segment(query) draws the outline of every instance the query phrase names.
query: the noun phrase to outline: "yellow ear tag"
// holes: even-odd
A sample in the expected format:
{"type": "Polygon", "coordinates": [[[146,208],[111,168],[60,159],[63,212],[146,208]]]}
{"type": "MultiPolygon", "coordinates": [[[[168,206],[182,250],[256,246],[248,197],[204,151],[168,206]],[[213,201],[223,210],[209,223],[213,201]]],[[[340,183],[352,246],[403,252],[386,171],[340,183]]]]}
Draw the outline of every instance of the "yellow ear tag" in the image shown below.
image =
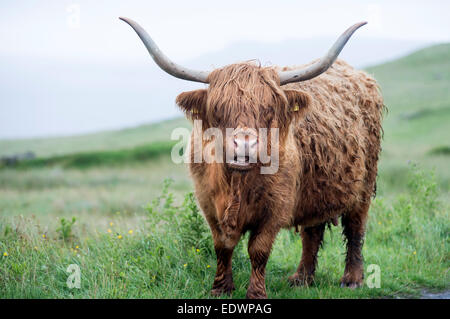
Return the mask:
{"type": "Polygon", "coordinates": [[[299,111],[299,105],[297,104],[295,104],[293,110],[294,112],[299,111]]]}

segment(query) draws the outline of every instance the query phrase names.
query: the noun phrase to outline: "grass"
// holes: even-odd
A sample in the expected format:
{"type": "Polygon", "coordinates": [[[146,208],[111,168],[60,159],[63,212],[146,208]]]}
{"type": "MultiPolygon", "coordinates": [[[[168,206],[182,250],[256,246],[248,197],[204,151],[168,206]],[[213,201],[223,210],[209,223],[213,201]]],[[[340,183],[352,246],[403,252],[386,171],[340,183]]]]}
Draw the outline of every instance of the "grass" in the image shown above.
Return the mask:
{"type": "Polygon", "coordinates": [[[187,168],[183,165],[174,165],[168,156],[141,163],[136,163],[130,166],[125,165],[98,167],[92,167],[83,169],[52,167],[22,169],[8,168],[0,170],[0,223],[7,217],[22,215],[26,217],[34,216],[44,224],[52,223],[58,218],[77,216],[78,223],[86,223],[86,227],[95,227],[118,212],[129,217],[130,223],[135,222],[133,214],[142,214],[149,201],[160,193],[163,179],[170,178],[175,180],[173,187],[175,194],[180,197],[187,191],[192,188],[192,183],[188,175],[187,168]]]}
{"type": "MultiPolygon", "coordinates": [[[[185,119],[177,119],[135,128],[72,137],[0,141],[0,156],[33,151],[38,158],[14,166],[0,167],[0,298],[143,298],[187,298],[208,297],[216,268],[210,233],[192,200],[192,184],[185,166],[172,163],[170,159],[170,133],[174,127],[190,127],[185,119]],[[69,264],[79,264],[82,274],[81,289],[69,289],[66,284],[69,264]],[[172,179],[170,188],[163,182],[172,179]]],[[[280,233],[268,264],[267,285],[269,298],[369,298],[374,297],[419,296],[421,289],[440,291],[449,288],[449,255],[450,159],[448,153],[450,134],[450,44],[424,49],[404,58],[367,69],[380,82],[389,112],[385,115],[383,149],[379,165],[377,196],[371,208],[364,253],[366,265],[377,264],[381,270],[381,289],[340,290],[338,283],[343,272],[345,253],[340,226],[326,232],[324,249],[320,253],[316,282],[310,288],[289,288],[286,279],[297,267],[301,252],[300,237],[287,229],[280,233]],[[421,169],[410,163],[419,163],[421,169]]],[[[245,296],[250,270],[245,237],[238,246],[233,264],[237,289],[233,297],[240,298],[245,296]]]]}
{"type": "MultiPolygon", "coordinates": [[[[140,222],[133,227],[126,224],[126,217],[119,214],[111,216],[95,229],[87,229],[81,225],[74,224],[70,241],[62,238],[58,228],[47,228],[32,218],[17,217],[11,222],[0,227],[0,251],[8,255],[0,258],[0,295],[5,298],[141,298],[208,298],[215,271],[215,257],[209,230],[196,205],[192,193],[188,193],[181,204],[176,204],[167,182],[161,194],[148,206],[144,216],[139,215],[140,222]],[[77,264],[82,271],[81,289],[70,289],[66,286],[67,268],[71,264],[77,264]]],[[[267,286],[269,296],[273,298],[345,298],[390,297],[410,295],[416,296],[421,288],[445,289],[448,284],[448,255],[449,215],[437,200],[437,186],[433,177],[414,169],[406,193],[401,195],[390,205],[380,198],[372,206],[364,253],[366,266],[376,264],[381,268],[381,287],[372,289],[365,287],[357,290],[341,289],[338,284],[344,268],[344,249],[340,226],[326,232],[324,248],[320,252],[318,269],[315,283],[307,288],[290,288],[287,282],[287,276],[295,271],[301,252],[301,240],[293,231],[284,230],[278,236],[267,269],[267,286]]],[[[233,261],[234,276],[237,289],[233,297],[244,298],[248,283],[250,265],[246,251],[246,242],[249,238],[244,238],[237,247],[233,261]]]]}

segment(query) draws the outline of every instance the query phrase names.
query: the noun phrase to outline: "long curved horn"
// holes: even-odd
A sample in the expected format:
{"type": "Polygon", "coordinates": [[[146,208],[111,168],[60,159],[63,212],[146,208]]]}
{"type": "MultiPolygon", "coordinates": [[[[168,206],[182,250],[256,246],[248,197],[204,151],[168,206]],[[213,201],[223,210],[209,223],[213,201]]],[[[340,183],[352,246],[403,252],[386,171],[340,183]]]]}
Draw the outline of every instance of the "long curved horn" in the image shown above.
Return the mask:
{"type": "Polygon", "coordinates": [[[132,20],[124,17],[118,18],[121,19],[132,27],[138,35],[146,47],[151,56],[158,66],[165,71],[171,75],[178,78],[191,81],[206,83],[208,83],[207,79],[210,72],[202,71],[198,71],[185,68],[173,62],[165,56],[152,39],[149,35],[139,24],[132,20]]]}
{"type": "Polygon", "coordinates": [[[298,69],[286,71],[282,71],[278,72],[280,80],[280,86],[288,83],[297,82],[308,80],[313,78],[321,74],[327,70],[334,62],[345,45],[354,32],[359,28],[368,22],[361,22],[355,24],[349,28],[341,35],[328,52],[325,56],[315,63],[302,69],[298,69]]]}

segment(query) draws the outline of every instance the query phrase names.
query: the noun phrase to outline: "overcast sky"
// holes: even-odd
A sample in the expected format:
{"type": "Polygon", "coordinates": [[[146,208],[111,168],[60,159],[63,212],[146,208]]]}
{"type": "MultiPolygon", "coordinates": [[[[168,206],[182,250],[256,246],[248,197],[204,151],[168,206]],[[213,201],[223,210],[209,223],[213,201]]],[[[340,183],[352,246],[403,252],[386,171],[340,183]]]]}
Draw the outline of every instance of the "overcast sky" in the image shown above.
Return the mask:
{"type": "Polygon", "coordinates": [[[218,1],[123,1],[107,0],[85,1],[23,1],[2,1],[0,13],[0,52],[10,54],[92,58],[93,55],[104,58],[133,57],[141,54],[141,47],[136,45],[135,38],[130,37],[128,26],[116,18],[120,16],[130,17],[142,24],[166,53],[174,59],[181,60],[192,58],[206,52],[218,50],[231,43],[243,40],[277,42],[291,38],[304,38],[320,36],[334,36],[355,22],[366,20],[370,22],[359,36],[446,42],[450,41],[450,1],[362,1],[331,0],[309,1],[275,1],[271,0],[245,1],[240,0],[218,1]]]}
{"type": "MultiPolygon", "coordinates": [[[[46,87],[48,98],[58,90],[65,92],[75,88],[81,77],[79,63],[84,63],[87,77],[94,66],[101,64],[111,69],[147,63],[148,55],[130,27],[118,19],[119,15],[132,18],[146,28],[160,47],[169,57],[178,62],[188,61],[211,52],[219,51],[235,43],[248,41],[267,43],[276,43],[291,39],[302,39],[320,37],[336,37],[355,22],[368,21],[368,25],[357,31],[357,37],[364,38],[392,39],[427,43],[450,42],[450,1],[332,1],[328,0],[306,1],[233,1],[124,1],[106,0],[84,1],[25,1],[10,1],[2,0],[0,6],[0,85],[0,138],[81,133],[100,129],[122,127],[160,119],[176,113],[175,108],[165,115],[160,112],[154,117],[146,117],[138,113],[133,117],[131,112],[111,113],[108,118],[104,109],[99,108],[105,117],[103,125],[78,121],[75,113],[69,113],[71,118],[63,120],[64,113],[54,111],[57,103],[61,107],[61,100],[50,107],[52,98],[43,99],[43,93],[20,103],[18,94],[25,96],[39,90],[40,78],[52,76],[52,69],[60,70],[56,79],[61,83],[54,88],[46,87]],[[49,73],[27,69],[27,63],[40,63],[49,73]],[[70,81],[71,73],[68,63],[79,73],[70,81]],[[27,79],[14,81],[14,75],[27,79]]],[[[79,117],[93,106],[80,102],[79,117]]],[[[106,86],[100,94],[107,95],[108,91],[106,86]]],[[[96,101],[102,99],[97,91],[96,101]]],[[[85,97],[95,94],[86,91],[85,97]]],[[[136,103],[140,101],[135,93],[136,103]]],[[[84,95],[80,86],[79,94],[84,95]]]]}

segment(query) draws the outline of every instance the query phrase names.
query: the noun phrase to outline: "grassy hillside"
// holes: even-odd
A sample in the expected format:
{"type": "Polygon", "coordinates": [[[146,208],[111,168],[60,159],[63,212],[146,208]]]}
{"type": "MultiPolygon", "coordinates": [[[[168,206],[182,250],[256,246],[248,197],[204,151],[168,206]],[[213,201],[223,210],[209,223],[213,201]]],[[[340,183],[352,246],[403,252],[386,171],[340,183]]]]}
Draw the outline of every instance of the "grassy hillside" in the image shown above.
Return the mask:
{"type": "Polygon", "coordinates": [[[400,184],[404,182],[404,173],[408,160],[420,163],[427,168],[435,167],[444,188],[448,190],[450,183],[450,158],[448,153],[437,151],[448,149],[450,145],[450,44],[443,44],[424,49],[403,58],[378,66],[368,68],[368,72],[374,75],[380,84],[389,111],[384,120],[384,136],[382,158],[380,168],[381,173],[391,180],[397,176],[400,184]]]}
{"type": "MultiPolygon", "coordinates": [[[[175,127],[190,127],[185,119],[178,119],[130,129],[70,137],[11,141],[0,141],[0,156],[33,151],[39,158],[14,166],[0,167],[0,297],[44,298],[49,297],[80,298],[151,297],[207,297],[215,270],[215,261],[210,234],[191,197],[192,184],[185,166],[172,163],[170,159],[170,134],[175,127]],[[65,284],[67,278],[66,267],[75,262],[82,270],[82,289],[70,291],[65,284]],[[169,191],[163,181],[168,178],[173,180],[169,191]],[[66,222],[76,216],[75,225],[66,222]]],[[[416,295],[423,289],[436,290],[448,289],[450,285],[449,262],[450,206],[450,43],[422,50],[401,59],[367,69],[380,83],[389,112],[385,115],[383,148],[379,169],[377,197],[371,208],[364,253],[366,265],[377,264],[381,269],[381,288],[352,290],[338,288],[338,282],[344,268],[344,249],[340,226],[326,232],[324,249],[320,253],[317,281],[311,288],[289,288],[286,278],[294,272],[300,258],[301,242],[297,234],[286,230],[280,233],[268,265],[267,285],[269,297],[298,298],[357,298],[416,295]]],[[[233,297],[243,297],[248,284],[249,264],[244,239],[238,247],[233,265],[237,290],[233,297]]]]}
{"type": "Polygon", "coordinates": [[[0,157],[7,155],[11,155],[31,151],[40,157],[46,157],[58,155],[63,155],[80,152],[127,149],[142,145],[147,145],[154,142],[166,141],[170,140],[170,134],[174,128],[181,127],[190,127],[189,122],[182,117],[174,119],[163,121],[162,122],[114,131],[108,131],[84,135],[64,137],[11,140],[0,140],[0,157]]]}

